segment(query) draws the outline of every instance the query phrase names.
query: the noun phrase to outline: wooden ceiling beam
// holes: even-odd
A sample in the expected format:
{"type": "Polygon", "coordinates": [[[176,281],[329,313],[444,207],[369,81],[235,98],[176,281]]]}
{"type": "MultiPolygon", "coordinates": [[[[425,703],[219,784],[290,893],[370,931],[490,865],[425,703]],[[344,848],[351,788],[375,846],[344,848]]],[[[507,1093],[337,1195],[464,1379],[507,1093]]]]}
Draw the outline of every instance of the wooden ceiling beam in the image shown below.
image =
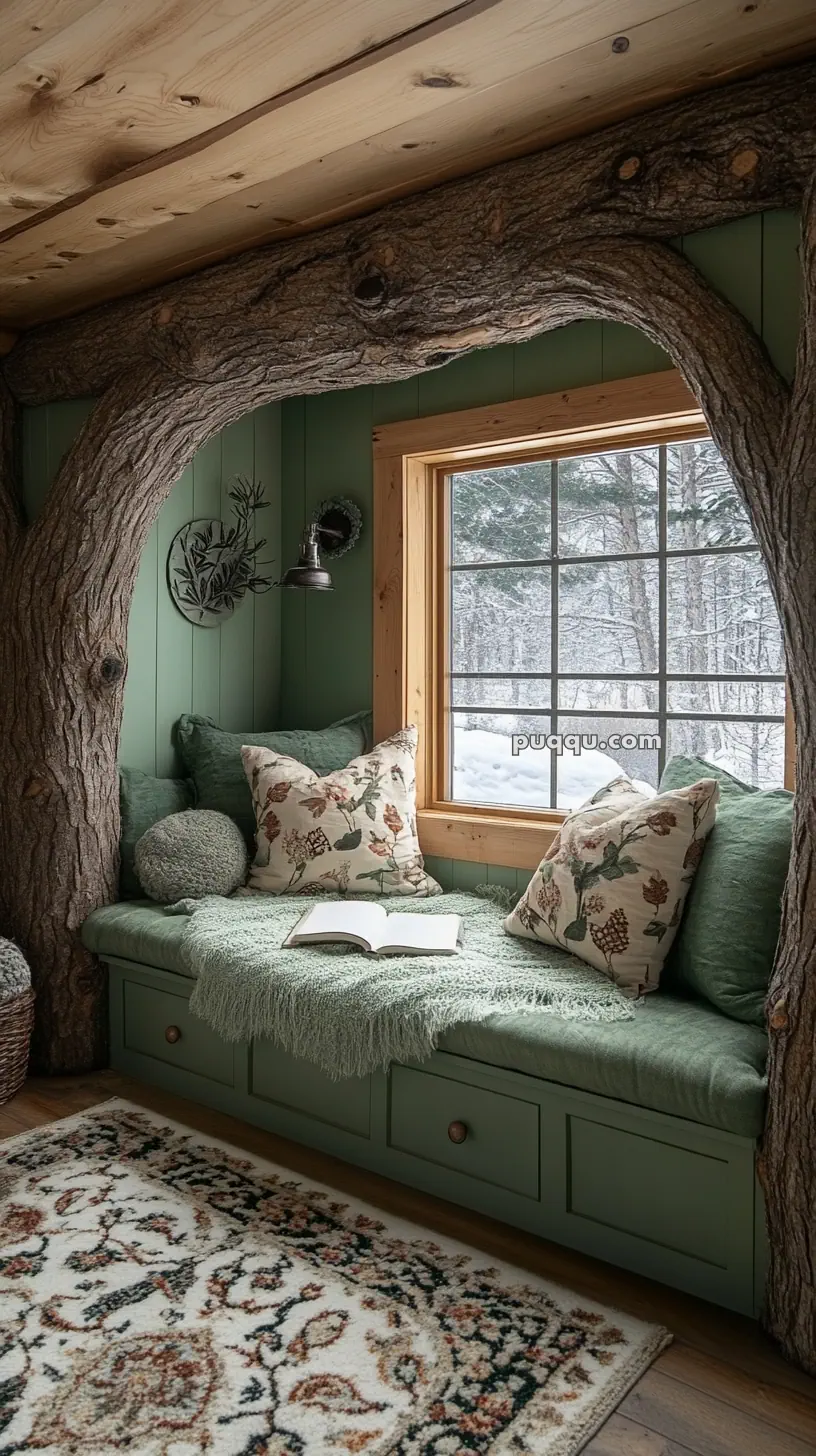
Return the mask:
{"type": "MultiPolygon", "coordinates": [[[[24,224],[44,209],[103,185],[122,172],[235,119],[257,105],[462,6],[463,0],[250,0],[231,0],[227,6],[208,0],[107,0],[78,6],[63,0],[66,24],[13,64],[14,50],[7,54],[5,26],[0,43],[0,133],[3,137],[3,163],[0,178],[0,228],[24,224]]],[[[0,5],[4,22],[8,3],[0,5]]]]}
{"type": "MultiPolygon", "coordinates": [[[[337,296],[340,277],[348,338],[336,347],[337,388],[354,377],[378,376],[377,317],[385,304],[392,329],[397,318],[402,351],[389,365],[389,377],[404,377],[475,348],[473,330],[458,335],[460,304],[451,296],[449,318],[439,311],[437,345],[413,338],[412,322],[444,261],[452,227],[465,257],[464,235],[471,235],[474,255],[494,270],[496,287],[521,290],[528,273],[549,266],[549,250],[562,244],[562,259],[572,247],[618,235],[660,240],[773,207],[796,206],[816,167],[816,61],[698,95],[592,135],[389,205],[370,217],[244,254],[195,275],[23,335],[3,365],[7,382],[22,404],[101,394],[114,379],[148,359],[176,361],[202,379],[218,379],[247,329],[258,335],[257,357],[269,398],[308,391],[311,379],[299,370],[302,320],[295,302],[309,296],[309,318],[335,317],[341,335],[337,296]],[[534,256],[529,253],[530,213],[541,196],[547,197],[547,232],[534,256]]],[[[505,343],[535,333],[536,319],[519,307],[517,327],[505,330],[505,343]]],[[[461,276],[461,288],[485,291],[485,279],[461,276]]]]}
{"type": "MultiPolygon", "coordinates": [[[[210,265],[241,250],[316,229],[353,214],[362,214],[398,197],[569,138],[662,103],[669,92],[698,90],[702,81],[723,83],[757,69],[757,30],[737,27],[724,53],[709,44],[710,0],[698,0],[667,19],[664,14],[628,32],[633,60],[622,65],[606,37],[588,42],[565,57],[555,56],[500,85],[478,90],[469,88],[442,93],[444,105],[343,147],[336,132],[322,156],[134,237],[126,244],[40,272],[36,288],[0,282],[0,317],[13,326],[28,326],[210,265]],[[673,19],[674,45],[666,45],[666,25],[673,19]],[[708,58],[703,73],[698,58],[702,48],[708,58]]],[[[808,33],[810,22],[800,31],[791,25],[791,36],[808,33]]],[[[811,45],[798,41],[807,54],[811,45]]]]}
{"type": "MultiPolygon", "coordinates": [[[[443,36],[448,43],[444,54],[454,56],[458,48],[451,32],[498,6],[503,0],[464,0],[443,14],[314,76],[209,130],[121,172],[116,177],[22,219],[0,234],[0,268],[4,283],[31,284],[49,270],[63,270],[77,258],[109,249],[141,232],[164,225],[252,182],[312,159],[334,135],[350,142],[379,128],[390,104],[407,117],[441,106],[449,88],[463,84],[437,69],[426,75],[423,65],[432,66],[443,36]]],[[[520,0],[530,8],[538,0],[520,0]]]]}
{"type": "Polygon", "coordinates": [[[471,0],[445,15],[135,168],[103,186],[21,223],[0,236],[0,319],[16,327],[173,274],[264,240],[323,224],[335,216],[361,211],[412,187],[426,186],[593,126],[753,64],[784,21],[788,46],[804,45],[816,28],[798,0],[780,0],[756,13],[743,10],[725,36],[722,11],[708,0],[676,0],[674,9],[654,16],[654,0],[569,0],[554,17],[535,0],[516,0],[512,27],[497,35],[502,8],[485,15],[497,0],[471,0]],[[627,28],[628,52],[615,53],[608,28],[641,15],[650,18],[627,28]],[[530,68],[529,59],[547,53],[547,63],[530,68]],[[701,77],[699,55],[707,57],[701,77]]]}
{"type": "Polygon", "coordinates": [[[2,7],[2,70],[9,69],[38,50],[48,41],[103,4],[105,0],[4,0],[2,7]]]}

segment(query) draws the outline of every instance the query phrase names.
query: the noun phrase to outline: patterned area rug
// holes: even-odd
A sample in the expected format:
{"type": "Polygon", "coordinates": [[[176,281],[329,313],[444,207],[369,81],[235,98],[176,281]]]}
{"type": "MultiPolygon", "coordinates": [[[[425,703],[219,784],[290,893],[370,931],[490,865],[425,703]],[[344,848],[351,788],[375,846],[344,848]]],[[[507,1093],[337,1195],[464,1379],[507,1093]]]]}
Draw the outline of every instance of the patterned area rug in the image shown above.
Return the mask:
{"type": "Polygon", "coordinates": [[[0,1144],[0,1452],[128,1453],[135,1456],[336,1456],[350,1453],[451,1456],[490,1452],[500,1456],[575,1456],[667,1342],[666,1332],[578,1298],[510,1266],[491,1265],[478,1253],[384,1214],[119,1100],[0,1144]]]}

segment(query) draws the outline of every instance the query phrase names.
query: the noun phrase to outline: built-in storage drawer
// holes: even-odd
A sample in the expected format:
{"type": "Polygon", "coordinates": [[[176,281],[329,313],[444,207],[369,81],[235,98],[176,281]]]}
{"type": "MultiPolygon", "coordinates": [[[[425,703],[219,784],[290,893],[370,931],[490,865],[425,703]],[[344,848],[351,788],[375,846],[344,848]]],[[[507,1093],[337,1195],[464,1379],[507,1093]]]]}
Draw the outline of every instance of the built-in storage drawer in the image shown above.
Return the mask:
{"type": "Polygon", "coordinates": [[[234,1085],[234,1045],[223,1040],[200,1019],[192,1015],[186,998],[125,979],[123,987],[124,1049],[140,1053],[230,1087],[234,1085]]]}
{"type": "Polygon", "coordinates": [[[370,1077],[333,1080],[315,1065],[290,1055],[271,1042],[259,1040],[252,1044],[249,1087],[251,1095],[301,1113],[335,1127],[366,1137],[370,1136],[370,1077]]]}
{"type": "Polygon", "coordinates": [[[539,1193],[539,1109],[537,1104],[450,1078],[395,1064],[391,1069],[389,1141],[391,1147],[535,1200],[539,1193]]]}
{"type": "Polygon", "coordinates": [[[695,1258],[725,1270],[732,1261],[734,1241],[743,1235],[745,1211],[741,1219],[731,1204],[733,1176],[725,1146],[722,1157],[674,1145],[645,1131],[642,1135],[611,1126],[607,1122],[574,1115],[567,1118],[567,1211],[606,1230],[635,1236],[665,1250],[695,1258]]]}

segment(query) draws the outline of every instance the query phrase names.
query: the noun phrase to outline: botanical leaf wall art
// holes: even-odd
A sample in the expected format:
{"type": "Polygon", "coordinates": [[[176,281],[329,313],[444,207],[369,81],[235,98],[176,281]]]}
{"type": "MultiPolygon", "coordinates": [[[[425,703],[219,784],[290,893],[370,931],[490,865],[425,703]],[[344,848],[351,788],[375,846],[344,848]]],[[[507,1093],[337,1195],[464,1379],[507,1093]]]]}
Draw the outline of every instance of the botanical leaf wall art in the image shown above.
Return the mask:
{"type": "Polygon", "coordinates": [[[267,507],[261,482],[237,475],[228,493],[235,523],[227,523],[217,519],[200,519],[189,522],[174,537],[168,554],[167,573],[169,591],[178,610],[193,624],[206,627],[216,627],[233,613],[247,592],[264,592],[273,585],[272,579],[258,573],[258,556],[267,543],[265,538],[252,539],[255,513],[267,507]]]}

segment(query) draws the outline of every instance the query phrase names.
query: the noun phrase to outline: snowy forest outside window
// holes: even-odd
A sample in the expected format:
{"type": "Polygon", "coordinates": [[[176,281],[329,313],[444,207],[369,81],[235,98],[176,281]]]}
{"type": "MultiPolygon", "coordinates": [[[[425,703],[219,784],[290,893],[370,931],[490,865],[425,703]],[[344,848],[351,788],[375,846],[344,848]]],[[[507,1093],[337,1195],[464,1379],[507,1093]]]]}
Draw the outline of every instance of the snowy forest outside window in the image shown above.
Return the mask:
{"type": "Polygon", "coordinates": [[[760,788],[783,784],[785,691],[783,651],[777,614],[746,512],[711,439],[697,440],[575,455],[570,458],[487,463],[443,473],[444,607],[441,698],[444,706],[442,764],[446,798],[453,802],[570,811],[620,771],[656,787],[666,758],[679,753],[704,757],[760,788]]]}

